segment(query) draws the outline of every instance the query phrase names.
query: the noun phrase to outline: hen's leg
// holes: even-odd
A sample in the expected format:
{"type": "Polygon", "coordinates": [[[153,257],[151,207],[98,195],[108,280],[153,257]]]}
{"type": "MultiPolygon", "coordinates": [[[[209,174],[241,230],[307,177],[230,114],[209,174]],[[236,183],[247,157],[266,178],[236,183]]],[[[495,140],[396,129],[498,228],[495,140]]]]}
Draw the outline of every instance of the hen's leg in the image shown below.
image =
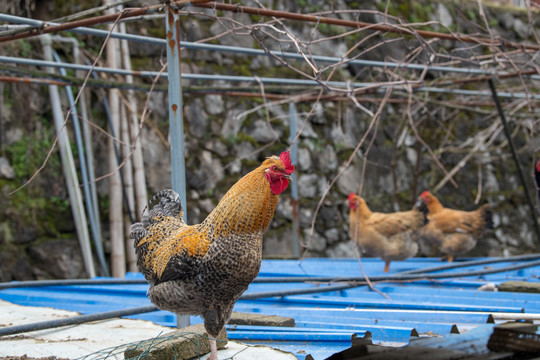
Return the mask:
{"type": "Polygon", "coordinates": [[[454,258],[454,256],[453,255],[449,255],[448,258],[448,262],[453,262],[454,258]]]}
{"type": "Polygon", "coordinates": [[[384,271],[385,273],[389,272],[390,261],[386,261],[385,264],[384,271]]]}
{"type": "Polygon", "coordinates": [[[216,339],[214,338],[209,338],[209,342],[211,351],[210,356],[206,359],[209,360],[218,360],[217,353],[217,346],[216,339]]]}

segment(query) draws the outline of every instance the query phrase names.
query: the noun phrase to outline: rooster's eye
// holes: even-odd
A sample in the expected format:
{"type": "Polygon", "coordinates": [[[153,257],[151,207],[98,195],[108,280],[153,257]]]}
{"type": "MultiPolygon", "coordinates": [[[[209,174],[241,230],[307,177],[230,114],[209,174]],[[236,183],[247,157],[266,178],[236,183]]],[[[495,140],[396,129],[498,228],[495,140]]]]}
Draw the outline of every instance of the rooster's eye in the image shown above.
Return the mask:
{"type": "Polygon", "coordinates": [[[277,171],[277,167],[275,165],[272,169],[272,170],[277,171]]]}

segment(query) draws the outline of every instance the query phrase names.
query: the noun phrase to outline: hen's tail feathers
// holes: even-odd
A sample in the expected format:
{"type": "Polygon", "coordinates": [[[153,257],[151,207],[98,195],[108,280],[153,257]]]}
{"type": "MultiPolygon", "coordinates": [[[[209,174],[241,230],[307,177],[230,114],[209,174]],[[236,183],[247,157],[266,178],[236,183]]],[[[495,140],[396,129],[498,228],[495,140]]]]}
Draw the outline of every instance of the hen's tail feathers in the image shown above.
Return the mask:
{"type": "Polygon", "coordinates": [[[179,196],[180,195],[173,190],[169,189],[160,190],[156,195],[154,195],[143,212],[142,218],[141,222],[132,224],[130,231],[130,238],[135,240],[136,245],[147,233],[147,227],[151,224],[157,222],[156,217],[166,216],[170,217],[174,217],[183,224],[183,211],[179,196]]]}
{"type": "Polygon", "coordinates": [[[429,211],[429,210],[426,203],[421,199],[420,199],[416,201],[413,207],[413,209],[414,209],[423,213],[424,217],[424,225],[428,223],[428,219],[427,218],[429,211]]]}
{"type": "Polygon", "coordinates": [[[490,205],[488,204],[486,204],[481,207],[482,215],[486,225],[485,227],[488,229],[493,229],[494,225],[493,224],[493,216],[490,205]]]}

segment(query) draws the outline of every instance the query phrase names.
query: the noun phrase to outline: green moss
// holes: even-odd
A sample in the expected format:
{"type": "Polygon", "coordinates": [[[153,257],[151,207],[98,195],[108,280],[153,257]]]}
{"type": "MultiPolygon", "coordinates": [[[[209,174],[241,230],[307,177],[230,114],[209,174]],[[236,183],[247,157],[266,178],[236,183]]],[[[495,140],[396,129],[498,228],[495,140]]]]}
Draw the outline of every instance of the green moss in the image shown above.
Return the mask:
{"type": "Polygon", "coordinates": [[[20,55],[23,57],[27,58],[31,56],[33,46],[27,41],[23,39],[21,40],[20,41],[20,47],[21,45],[20,51],[20,55]]]}
{"type": "MultiPolygon", "coordinates": [[[[34,179],[24,187],[19,190],[15,190],[29,181],[43,164],[48,153],[53,145],[54,135],[53,130],[46,130],[51,127],[44,125],[43,129],[21,139],[5,150],[6,155],[15,172],[15,180],[0,180],[0,187],[6,189],[11,193],[7,198],[7,205],[5,209],[0,210],[1,214],[9,218],[16,218],[18,226],[27,226],[37,224],[39,234],[56,234],[60,232],[58,228],[63,226],[67,223],[66,218],[71,219],[68,200],[56,195],[51,195],[51,189],[57,184],[62,182],[61,162],[57,152],[53,152],[49,158],[46,165],[34,179]]],[[[63,183],[59,189],[64,188],[63,183]]],[[[41,119],[37,121],[45,121],[41,119]]]]}
{"type": "Polygon", "coordinates": [[[477,17],[476,12],[469,8],[465,10],[465,13],[469,19],[473,22],[477,22],[478,21],[477,17]]]}
{"type": "Polygon", "coordinates": [[[150,25],[145,26],[145,28],[148,32],[148,36],[158,38],[165,39],[166,37],[166,29],[165,24],[161,21],[157,22],[156,22],[150,26],[150,25]]]}
{"type": "Polygon", "coordinates": [[[152,58],[148,57],[133,57],[131,58],[132,68],[135,70],[145,70],[149,68],[153,60],[152,58]]]}
{"type": "Polygon", "coordinates": [[[227,144],[237,145],[243,142],[248,142],[255,146],[255,147],[259,147],[259,143],[252,137],[242,132],[240,132],[236,135],[232,135],[227,138],[223,142],[227,144]]]}
{"type": "Polygon", "coordinates": [[[318,138],[312,138],[310,139],[313,146],[313,151],[316,152],[323,152],[325,148],[325,144],[324,141],[318,138]]]}
{"type": "Polygon", "coordinates": [[[329,36],[333,36],[341,34],[344,32],[344,28],[342,26],[332,25],[333,24],[319,23],[317,29],[323,34],[329,36]]]}
{"type": "Polygon", "coordinates": [[[498,18],[489,18],[488,21],[489,26],[492,27],[497,27],[499,24],[498,20],[496,19],[498,18]]]}
{"type": "Polygon", "coordinates": [[[238,76],[252,76],[253,74],[250,68],[250,64],[249,62],[245,62],[243,63],[237,63],[233,64],[231,68],[234,73],[238,76]]]}
{"type": "Polygon", "coordinates": [[[16,142],[6,149],[6,152],[15,172],[16,180],[21,181],[27,176],[31,176],[33,171],[37,170],[45,159],[45,155],[47,154],[53,143],[53,139],[49,131],[45,130],[43,131],[37,131],[31,136],[27,136],[16,142]]]}

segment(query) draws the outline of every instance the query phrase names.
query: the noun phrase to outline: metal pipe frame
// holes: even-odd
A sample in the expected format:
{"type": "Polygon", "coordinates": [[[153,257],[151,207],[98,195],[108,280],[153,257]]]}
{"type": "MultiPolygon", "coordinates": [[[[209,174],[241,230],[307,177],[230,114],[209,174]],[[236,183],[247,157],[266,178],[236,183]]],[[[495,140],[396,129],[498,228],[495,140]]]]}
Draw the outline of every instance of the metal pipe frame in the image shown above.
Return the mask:
{"type": "MultiPolygon", "coordinates": [[[[54,123],[57,131],[59,150],[65,177],[77,234],[86,271],[89,277],[95,277],[96,273],[92,257],[87,221],[83,201],[72,152],[70,146],[70,142],[65,127],[59,91],[56,85],[50,84],[49,91],[54,123]]],[[[43,47],[44,56],[52,62],[53,57],[52,52],[52,40],[49,34],[40,39],[43,47]]],[[[46,71],[54,74],[53,68],[47,68],[46,71]]]]}
{"type": "MultiPolygon", "coordinates": [[[[86,165],[88,169],[88,175],[91,198],[87,201],[90,201],[92,205],[94,219],[98,219],[95,223],[95,231],[98,237],[96,241],[100,244],[96,246],[96,250],[102,254],[97,256],[104,256],[102,243],[103,243],[99,211],[97,191],[96,183],[89,179],[95,179],[95,175],[93,159],[93,144],[91,138],[90,126],[87,120],[89,119],[86,98],[82,93],[78,102],[80,106],[81,114],[83,120],[82,124],[83,142],[85,149],[85,155],[86,165]]],[[[52,36],[53,41],[71,44],[73,51],[73,56],[75,63],[80,63],[80,49],[78,40],[73,37],[67,37],[59,35],[52,36]]],[[[109,272],[105,261],[100,259],[105,265],[104,275],[109,277],[109,272]]]]}
{"type": "MultiPolygon", "coordinates": [[[[180,28],[180,19],[178,11],[170,6],[167,6],[167,17],[165,22],[167,43],[166,49],[167,55],[167,73],[169,88],[168,95],[170,140],[171,148],[171,183],[172,189],[178,193],[180,197],[181,205],[183,209],[183,221],[187,222],[186,174],[185,169],[183,118],[182,80],[181,65],[180,28]]],[[[190,325],[190,317],[187,315],[177,314],[177,328],[184,328],[190,325]]]]}
{"type": "MultiPolygon", "coordinates": [[[[75,138],[75,142],[77,147],[82,180],[82,185],[86,208],[92,234],[99,262],[104,275],[108,276],[110,275],[103,250],[101,234],[98,223],[100,221],[96,217],[96,209],[94,208],[93,193],[90,184],[93,183],[93,179],[90,179],[89,174],[87,158],[87,152],[84,145],[82,132],[78,114],[75,104],[75,100],[71,86],[64,86],[71,111],[71,115],[73,123],[75,138]]],[[[56,51],[52,49],[53,58],[54,58],[56,62],[61,62],[60,58],[56,51]]],[[[66,70],[61,67],[59,69],[61,75],[66,76],[66,70]]]]}
{"type": "MultiPolygon", "coordinates": [[[[221,10],[235,13],[239,12],[249,14],[307,22],[322,23],[354,28],[367,29],[373,31],[379,31],[428,38],[436,38],[454,41],[468,42],[485,46],[502,46],[523,49],[540,50],[539,45],[517,43],[502,39],[494,40],[490,38],[474,36],[463,34],[445,33],[418,29],[412,30],[398,24],[381,24],[339,19],[316,15],[301,14],[276,10],[250,7],[237,4],[228,4],[213,2],[209,0],[180,0],[168,3],[168,7],[179,9],[187,5],[206,8],[213,10],[221,10]]],[[[137,8],[126,9],[120,13],[100,16],[59,24],[48,23],[35,32],[30,31],[12,36],[6,36],[4,39],[0,38],[0,42],[14,40],[34,36],[39,34],[69,30],[73,28],[85,25],[95,25],[131,17],[154,13],[162,9],[162,4],[137,8]]]]}
{"type": "MultiPolygon", "coordinates": [[[[321,82],[313,80],[303,79],[294,79],[258,77],[222,75],[196,74],[182,74],[182,78],[188,80],[211,81],[244,82],[287,85],[319,86],[324,85],[346,89],[350,85],[360,88],[366,88],[373,89],[373,83],[358,82],[350,83],[342,81],[337,81],[321,82]]],[[[0,56],[0,63],[11,63],[25,65],[56,67],[62,67],[68,69],[100,72],[123,75],[145,76],[154,77],[160,75],[167,78],[169,73],[165,72],[160,73],[155,71],[130,71],[122,69],[115,69],[111,68],[67,63],[58,63],[42,60],[21,58],[4,56],[0,56]]],[[[458,95],[492,97],[491,91],[455,89],[422,86],[416,87],[412,86],[412,90],[417,92],[444,93],[458,95]]],[[[499,92],[498,96],[502,98],[515,99],[529,99],[540,100],[540,94],[504,92],[499,92]]],[[[382,89],[390,86],[396,89],[405,88],[412,84],[397,84],[395,85],[381,85],[382,89]]]]}
{"type": "MultiPolygon", "coordinates": [[[[300,255],[299,249],[300,221],[299,199],[298,192],[298,169],[294,169],[296,170],[292,175],[291,189],[292,205],[292,229],[293,233],[292,237],[293,245],[293,256],[298,259],[300,255]]],[[[292,143],[290,152],[292,164],[297,168],[298,158],[298,141],[295,141],[298,133],[297,128],[298,116],[296,106],[292,101],[289,105],[289,114],[290,128],[289,141],[292,143]]]]}
{"type": "MultiPolygon", "coordinates": [[[[472,68],[454,67],[433,65],[413,64],[368,60],[343,58],[319,55],[313,55],[309,57],[316,61],[327,63],[343,63],[369,67],[377,67],[397,69],[403,69],[423,71],[429,70],[434,71],[481,75],[495,75],[502,76],[509,73],[504,72],[498,73],[488,70],[472,68]]],[[[268,56],[270,55],[280,57],[302,60],[305,58],[300,54],[296,53],[247,48],[212,44],[181,41],[180,43],[181,47],[192,50],[202,50],[235,53],[235,54],[257,56],[268,56]]],[[[167,40],[134,34],[129,34],[111,33],[110,37],[132,41],[165,46],[167,40]]],[[[38,28],[47,25],[58,25],[56,24],[33,19],[29,19],[5,14],[0,14],[0,21],[9,21],[15,23],[30,25],[38,28]]],[[[69,31],[78,33],[103,37],[107,37],[109,32],[105,30],[95,29],[84,27],[80,27],[69,31]]],[[[534,79],[540,80],[540,75],[529,75],[534,79]]]]}

